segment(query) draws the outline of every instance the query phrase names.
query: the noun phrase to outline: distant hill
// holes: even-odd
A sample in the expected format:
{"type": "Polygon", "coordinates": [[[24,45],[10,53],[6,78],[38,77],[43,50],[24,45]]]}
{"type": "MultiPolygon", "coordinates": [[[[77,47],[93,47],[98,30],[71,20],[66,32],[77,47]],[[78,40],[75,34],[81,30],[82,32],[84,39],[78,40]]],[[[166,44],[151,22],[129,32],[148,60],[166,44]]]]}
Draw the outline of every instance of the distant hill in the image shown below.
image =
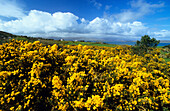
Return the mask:
{"type": "Polygon", "coordinates": [[[170,43],[170,40],[160,40],[160,43],[170,43]]]}
{"type": "Polygon", "coordinates": [[[24,36],[15,35],[7,32],[1,31],[0,32],[0,44],[4,43],[9,41],[9,39],[24,40],[26,40],[32,42],[37,40],[40,38],[36,38],[24,36]]]}
{"type": "Polygon", "coordinates": [[[10,33],[4,32],[5,31],[0,31],[0,39],[4,39],[13,38],[17,37],[17,36],[10,33]]]}
{"type": "Polygon", "coordinates": [[[0,32],[0,44],[7,42],[9,42],[9,39],[22,40],[30,42],[33,42],[38,40],[39,41],[42,43],[44,44],[42,45],[46,45],[61,44],[66,44],[66,42],[64,41],[62,41],[50,39],[38,37],[33,37],[21,36],[12,34],[7,32],[1,31],[0,32]]]}

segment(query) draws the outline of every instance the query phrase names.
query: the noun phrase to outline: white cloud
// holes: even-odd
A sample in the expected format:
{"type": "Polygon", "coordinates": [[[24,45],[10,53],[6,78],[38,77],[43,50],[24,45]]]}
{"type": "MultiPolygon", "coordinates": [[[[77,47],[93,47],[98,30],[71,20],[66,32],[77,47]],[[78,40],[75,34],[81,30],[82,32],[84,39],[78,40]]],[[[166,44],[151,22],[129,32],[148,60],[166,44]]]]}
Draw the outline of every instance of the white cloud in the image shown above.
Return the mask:
{"type": "Polygon", "coordinates": [[[89,23],[86,27],[87,29],[91,31],[91,33],[103,34],[114,35],[116,34],[117,36],[117,34],[122,35],[131,35],[135,36],[142,35],[148,32],[147,31],[148,28],[144,26],[141,22],[135,21],[131,23],[129,21],[128,23],[114,22],[109,21],[108,19],[100,18],[96,17],[98,18],[96,18],[90,22],[89,23]]]}
{"type": "Polygon", "coordinates": [[[107,33],[108,29],[109,31],[110,26],[108,25],[111,25],[108,21],[107,19],[103,19],[103,18],[96,17],[94,20],[90,21],[88,25],[87,24],[86,28],[93,33],[107,33]]]}
{"type": "Polygon", "coordinates": [[[83,17],[81,20],[82,23],[85,23],[86,21],[83,17]]]}
{"type": "Polygon", "coordinates": [[[165,40],[170,38],[170,30],[162,30],[155,32],[151,32],[150,34],[160,39],[165,39],[165,40]]]}
{"type": "Polygon", "coordinates": [[[28,15],[20,19],[4,22],[0,21],[0,30],[1,30],[17,34],[23,34],[27,35],[29,34],[36,35],[40,34],[40,35],[44,34],[44,36],[49,36],[51,32],[53,36],[55,33],[57,37],[58,36],[68,36],[69,38],[69,32],[73,37],[74,33],[76,35],[84,35],[82,34],[89,35],[87,34],[92,35],[98,34],[95,36],[104,35],[121,35],[142,35],[143,33],[147,33],[147,27],[144,26],[141,22],[137,22],[137,21],[125,23],[110,21],[108,19],[102,18],[97,17],[91,21],[88,21],[83,18],[78,17],[71,13],[67,12],[68,13],[57,12],[53,14],[47,13],[49,12],[44,12],[36,10],[31,10],[28,15]],[[81,22],[82,23],[78,23],[79,18],[81,22]]]}
{"type": "Polygon", "coordinates": [[[3,22],[0,18],[0,26],[3,22]]]}
{"type": "Polygon", "coordinates": [[[78,17],[74,15],[73,14],[68,12],[68,13],[57,12],[51,15],[50,13],[46,12],[39,11],[35,10],[31,10],[29,14],[21,19],[9,21],[4,23],[0,25],[0,29],[3,30],[8,30],[9,32],[16,33],[38,33],[36,32],[42,33],[47,32],[45,33],[52,31],[73,31],[77,24],[77,21],[78,17]]]}
{"type": "Polygon", "coordinates": [[[96,8],[99,9],[102,7],[102,4],[98,2],[95,0],[91,0],[91,4],[92,2],[96,8]]]}
{"type": "Polygon", "coordinates": [[[136,35],[141,36],[141,35],[149,33],[148,32],[148,27],[146,27],[140,22],[136,21],[131,24],[129,24],[130,29],[131,29],[129,33],[132,35],[136,35]]]}
{"type": "Polygon", "coordinates": [[[23,9],[19,7],[17,3],[13,0],[0,0],[0,16],[9,17],[21,18],[22,17],[25,15],[23,9]]]}
{"type": "Polygon", "coordinates": [[[20,34],[24,35],[33,36],[52,37],[50,36],[57,37],[107,37],[113,37],[118,36],[122,37],[123,36],[140,37],[146,34],[151,34],[156,36],[157,37],[162,37],[170,35],[168,31],[164,31],[151,33],[148,27],[147,27],[142,23],[138,21],[128,22],[127,23],[111,21],[111,20],[105,18],[101,18],[97,17],[91,21],[85,20],[84,18],[80,18],[77,16],[73,14],[68,12],[66,13],[61,12],[57,12],[53,14],[47,13],[49,12],[44,12],[36,10],[31,10],[28,15],[23,17],[20,19],[8,21],[4,21],[0,20],[0,30],[10,32],[16,34],[20,34]],[[79,20],[82,22],[78,23],[78,21],[79,20]]]}
{"type": "Polygon", "coordinates": [[[144,16],[145,15],[150,14],[155,12],[155,8],[156,9],[163,7],[164,7],[164,3],[156,4],[152,4],[148,3],[143,0],[136,0],[138,1],[134,1],[130,2],[130,4],[131,8],[129,9],[127,9],[120,13],[115,15],[112,15],[112,17],[115,17],[118,21],[123,22],[130,22],[138,19],[144,16]]]}

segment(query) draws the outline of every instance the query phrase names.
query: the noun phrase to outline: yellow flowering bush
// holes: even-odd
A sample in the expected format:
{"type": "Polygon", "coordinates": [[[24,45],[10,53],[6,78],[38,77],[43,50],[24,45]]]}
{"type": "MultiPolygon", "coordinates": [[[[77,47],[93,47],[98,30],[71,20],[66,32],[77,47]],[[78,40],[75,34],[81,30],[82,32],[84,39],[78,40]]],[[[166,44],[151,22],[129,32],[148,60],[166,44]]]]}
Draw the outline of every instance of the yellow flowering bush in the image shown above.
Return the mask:
{"type": "Polygon", "coordinates": [[[131,46],[104,47],[94,46],[84,46],[80,45],[74,46],[67,45],[60,48],[55,44],[52,46],[42,46],[39,41],[33,43],[29,43],[26,41],[11,40],[10,42],[0,45],[0,107],[2,111],[11,110],[21,111],[22,110],[63,110],[116,110],[142,110],[146,109],[153,110],[170,110],[170,89],[169,91],[170,62],[165,62],[165,60],[159,57],[159,49],[153,49],[148,53],[143,56],[139,56],[135,54],[132,54],[131,46]]]}

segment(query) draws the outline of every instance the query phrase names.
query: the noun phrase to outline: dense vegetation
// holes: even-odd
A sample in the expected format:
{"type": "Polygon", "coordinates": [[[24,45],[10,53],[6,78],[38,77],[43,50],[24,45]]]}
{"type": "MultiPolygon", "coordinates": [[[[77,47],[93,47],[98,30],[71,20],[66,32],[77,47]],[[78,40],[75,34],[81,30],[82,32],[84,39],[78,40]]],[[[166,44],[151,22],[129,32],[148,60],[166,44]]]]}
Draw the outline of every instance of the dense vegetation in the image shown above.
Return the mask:
{"type": "Polygon", "coordinates": [[[146,35],[145,35],[141,37],[141,41],[138,41],[137,39],[136,46],[141,47],[146,49],[150,47],[155,47],[153,48],[157,47],[157,46],[160,42],[161,41],[157,40],[154,38],[151,39],[150,36],[146,35]]]}
{"type": "Polygon", "coordinates": [[[155,48],[151,48],[142,56],[138,55],[133,52],[132,46],[101,47],[97,46],[75,45],[76,46],[64,45],[61,47],[55,44],[51,46],[44,46],[38,41],[33,42],[33,43],[26,41],[11,40],[10,42],[0,45],[0,107],[2,111],[15,110],[31,110],[40,111],[44,110],[49,111],[60,110],[64,111],[65,110],[147,110],[145,109],[154,110],[170,110],[170,89],[169,91],[170,62],[166,62],[164,59],[159,57],[161,53],[161,49],[155,48]]]}
{"type": "MultiPolygon", "coordinates": [[[[131,48],[134,55],[135,54],[136,54],[140,56],[144,56],[146,54],[151,52],[149,51],[151,51],[155,48],[157,48],[157,46],[160,42],[161,41],[157,40],[154,38],[151,39],[148,35],[145,35],[141,37],[141,40],[136,42],[135,46],[134,46],[131,48]]],[[[169,45],[159,48],[161,50],[159,56],[160,57],[164,58],[166,61],[170,61],[170,47],[169,47],[170,45],[169,45]]]]}

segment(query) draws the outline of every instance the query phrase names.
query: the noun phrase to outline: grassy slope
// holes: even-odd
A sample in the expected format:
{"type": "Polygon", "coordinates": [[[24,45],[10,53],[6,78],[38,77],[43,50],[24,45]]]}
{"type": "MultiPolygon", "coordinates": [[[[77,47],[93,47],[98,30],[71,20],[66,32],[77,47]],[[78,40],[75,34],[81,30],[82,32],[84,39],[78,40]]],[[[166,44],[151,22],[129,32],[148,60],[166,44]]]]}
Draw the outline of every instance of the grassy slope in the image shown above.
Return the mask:
{"type": "MultiPolygon", "coordinates": [[[[165,56],[166,57],[162,57],[164,58],[166,62],[170,62],[170,58],[167,58],[165,55],[169,53],[170,53],[170,52],[166,52],[162,50],[161,49],[161,54],[165,56]]],[[[165,49],[164,48],[166,47],[164,46],[159,46],[157,48],[165,49]]]]}
{"type": "Polygon", "coordinates": [[[104,44],[96,42],[82,42],[76,41],[78,42],[70,41],[65,41],[51,40],[44,40],[40,39],[39,41],[44,45],[51,45],[55,44],[62,45],[79,45],[77,44],[85,45],[96,46],[100,46],[113,47],[118,45],[112,44],[104,44]]]}
{"type": "Polygon", "coordinates": [[[64,45],[79,45],[77,44],[85,45],[96,46],[100,46],[113,47],[118,45],[112,44],[105,44],[97,42],[78,42],[80,41],[75,42],[71,41],[68,41],[68,43],[64,45]]]}
{"type": "Polygon", "coordinates": [[[166,62],[170,62],[170,58],[164,58],[166,62]]]}

